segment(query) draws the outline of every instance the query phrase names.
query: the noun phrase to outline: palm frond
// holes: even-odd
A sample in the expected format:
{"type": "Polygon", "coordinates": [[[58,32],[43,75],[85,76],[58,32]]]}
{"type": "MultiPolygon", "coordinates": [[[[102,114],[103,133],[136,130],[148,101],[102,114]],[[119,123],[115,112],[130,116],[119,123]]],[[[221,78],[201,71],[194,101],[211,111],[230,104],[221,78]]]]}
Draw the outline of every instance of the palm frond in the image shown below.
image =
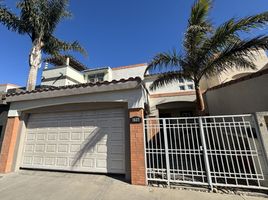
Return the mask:
{"type": "Polygon", "coordinates": [[[16,32],[20,32],[21,26],[21,22],[19,18],[20,17],[18,17],[7,8],[4,5],[0,4],[0,23],[1,23],[7,27],[8,29],[16,32]]]}
{"type": "Polygon", "coordinates": [[[206,24],[208,15],[212,4],[211,0],[196,0],[193,6],[192,5],[191,13],[190,17],[188,21],[189,26],[206,24]]]}
{"type": "Polygon", "coordinates": [[[187,77],[180,71],[172,71],[174,72],[170,72],[164,73],[158,76],[156,80],[154,80],[152,84],[150,86],[150,90],[155,90],[157,88],[162,87],[179,80],[179,79],[184,78],[189,78],[191,77],[187,77]]]}
{"type": "Polygon", "coordinates": [[[214,59],[207,63],[207,65],[202,71],[204,72],[201,74],[209,75],[213,74],[218,73],[225,70],[235,68],[239,69],[244,68],[248,68],[255,69],[256,65],[255,67],[254,61],[256,60],[256,53],[257,55],[260,50],[268,50],[268,36],[259,36],[254,38],[246,40],[242,40],[229,45],[230,46],[226,46],[224,50],[220,53],[219,54],[214,56],[214,59]]]}
{"type": "Polygon", "coordinates": [[[178,69],[180,66],[181,56],[178,54],[177,54],[176,50],[171,51],[173,52],[168,52],[158,53],[152,60],[148,65],[147,70],[146,68],[145,75],[148,71],[152,71],[157,69],[157,68],[161,69],[169,67],[173,68],[172,67],[178,70],[178,69]]]}
{"type": "Polygon", "coordinates": [[[268,24],[268,12],[263,12],[263,13],[243,18],[239,20],[232,18],[223,24],[218,27],[215,31],[212,36],[205,40],[201,49],[204,53],[203,57],[210,56],[216,53],[217,53],[227,45],[237,42],[240,40],[239,35],[238,35],[240,31],[247,32],[254,28],[260,28],[268,24]]]}
{"type": "Polygon", "coordinates": [[[52,36],[50,36],[47,41],[44,42],[44,44],[45,44],[43,49],[45,53],[53,55],[57,55],[62,51],[77,51],[81,53],[85,56],[87,56],[87,53],[85,49],[80,45],[78,41],[77,41],[70,43],[63,41],[60,40],[52,36]]]}
{"type": "Polygon", "coordinates": [[[47,6],[42,12],[45,16],[45,18],[44,16],[46,26],[49,33],[53,33],[54,32],[56,27],[63,18],[71,17],[72,16],[70,12],[67,10],[68,2],[70,1],[66,0],[56,0],[52,1],[48,1],[47,6]]]}
{"type": "Polygon", "coordinates": [[[188,21],[188,26],[185,35],[183,45],[185,49],[187,56],[187,57],[191,58],[191,62],[195,62],[198,58],[198,54],[199,48],[203,41],[206,37],[208,33],[212,31],[212,25],[209,19],[208,18],[209,11],[211,7],[211,1],[209,0],[197,0],[193,6],[191,12],[190,17],[188,21]]]}

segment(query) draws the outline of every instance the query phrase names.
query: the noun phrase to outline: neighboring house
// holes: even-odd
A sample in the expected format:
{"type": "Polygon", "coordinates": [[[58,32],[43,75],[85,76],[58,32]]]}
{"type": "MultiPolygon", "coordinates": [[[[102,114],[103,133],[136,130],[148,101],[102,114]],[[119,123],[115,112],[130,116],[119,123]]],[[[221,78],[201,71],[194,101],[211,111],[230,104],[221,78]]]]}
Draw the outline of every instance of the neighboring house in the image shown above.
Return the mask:
{"type": "Polygon", "coordinates": [[[144,83],[146,96],[144,101],[148,104],[147,113],[150,116],[160,117],[169,116],[176,116],[178,112],[180,116],[186,116],[193,115],[195,111],[195,95],[193,82],[188,80],[181,79],[178,83],[170,84],[168,87],[160,88],[154,91],[149,91],[149,87],[157,75],[144,75],[147,65],[146,63],[113,68],[107,67],[103,67],[95,69],[87,69],[79,63],[72,60],[71,62],[73,65],[70,64],[70,59],[66,59],[66,63],[55,62],[55,60],[50,60],[50,63],[59,66],[45,69],[43,70],[41,86],[62,86],[85,83],[92,83],[115,80],[126,79],[133,77],[140,77],[144,83]]]}
{"type": "Polygon", "coordinates": [[[86,172],[109,173],[125,174],[127,179],[131,179],[132,184],[145,184],[144,147],[143,119],[145,115],[152,117],[167,117],[190,116],[195,114],[195,95],[193,82],[184,79],[154,91],[148,90],[149,86],[155,79],[157,75],[144,74],[147,64],[141,64],[114,68],[104,67],[93,69],[88,69],[83,65],[73,59],[67,58],[65,62],[53,59],[48,62],[55,65],[50,68],[46,65],[42,75],[41,88],[31,91],[18,90],[7,93],[4,101],[10,105],[8,116],[7,128],[5,132],[5,146],[10,148],[2,148],[0,159],[0,172],[9,172],[24,168],[59,170],[86,172]]]}
{"type": "MultiPolygon", "coordinates": [[[[112,68],[108,67],[104,67],[92,69],[88,69],[79,62],[72,59],[66,58],[66,63],[55,59],[48,60],[50,63],[57,67],[46,67],[43,72],[41,86],[62,86],[85,83],[92,83],[115,80],[126,79],[133,77],[140,77],[144,84],[146,91],[146,110],[147,116],[156,117],[174,117],[193,116],[196,112],[195,99],[196,101],[194,86],[193,82],[190,80],[181,79],[177,82],[170,84],[165,87],[159,88],[153,91],[149,91],[149,87],[153,81],[157,78],[157,74],[152,75],[148,74],[144,75],[147,65],[146,63],[128,66],[112,68]]],[[[255,55],[257,56],[256,62],[257,70],[229,70],[208,79],[204,78],[201,82],[201,87],[204,92],[206,89],[225,83],[229,81],[238,79],[242,77],[260,70],[266,67],[268,60],[265,51],[261,51],[255,55]]]]}

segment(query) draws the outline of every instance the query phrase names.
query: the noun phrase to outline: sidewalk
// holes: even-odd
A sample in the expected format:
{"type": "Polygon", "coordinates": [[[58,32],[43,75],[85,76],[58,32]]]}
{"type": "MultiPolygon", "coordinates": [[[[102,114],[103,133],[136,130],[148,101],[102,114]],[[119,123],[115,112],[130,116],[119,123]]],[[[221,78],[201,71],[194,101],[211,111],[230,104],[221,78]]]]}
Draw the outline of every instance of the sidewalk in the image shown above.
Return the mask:
{"type": "Polygon", "coordinates": [[[184,190],[137,186],[131,185],[120,180],[120,178],[114,178],[103,175],[79,174],[68,173],[48,172],[24,171],[20,171],[22,172],[10,174],[0,178],[0,199],[3,200],[76,200],[181,200],[233,200],[237,199],[246,200],[260,200],[267,199],[263,197],[241,196],[237,195],[221,194],[203,192],[184,190]]]}

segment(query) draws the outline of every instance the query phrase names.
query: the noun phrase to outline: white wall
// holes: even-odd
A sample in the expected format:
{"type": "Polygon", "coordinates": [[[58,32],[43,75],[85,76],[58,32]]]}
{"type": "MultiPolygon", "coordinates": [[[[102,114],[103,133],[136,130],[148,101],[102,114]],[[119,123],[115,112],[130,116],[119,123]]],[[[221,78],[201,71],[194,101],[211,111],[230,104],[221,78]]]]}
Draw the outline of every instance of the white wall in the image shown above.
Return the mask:
{"type": "Polygon", "coordinates": [[[210,115],[233,114],[244,114],[257,112],[268,111],[268,73],[258,77],[243,81],[232,84],[224,87],[212,90],[208,90],[205,95],[210,115]]]}
{"type": "MultiPolygon", "coordinates": [[[[51,69],[47,69],[43,70],[42,77],[46,78],[44,79],[53,78],[57,79],[55,78],[62,76],[66,76],[71,78],[80,83],[84,83],[85,82],[84,77],[82,73],[76,70],[69,66],[64,66],[60,67],[51,69]]],[[[41,85],[45,85],[58,86],[62,86],[67,85],[76,84],[78,83],[74,82],[73,81],[66,78],[64,79],[60,79],[56,81],[54,80],[41,82],[41,85]]]]}
{"type": "MultiPolygon", "coordinates": [[[[80,72],[76,70],[71,67],[67,67],[67,71],[66,74],[69,78],[70,77],[76,81],[80,83],[85,83],[84,75],[80,72]]],[[[76,82],[71,82],[70,80],[70,83],[74,83],[76,82]]],[[[68,84],[69,79],[67,82],[68,84]]]]}
{"type": "Polygon", "coordinates": [[[123,79],[127,79],[131,77],[139,77],[143,79],[144,77],[144,73],[147,67],[147,65],[143,65],[143,66],[132,67],[123,69],[112,69],[112,79],[117,80],[119,80],[123,78],[123,79]]]}

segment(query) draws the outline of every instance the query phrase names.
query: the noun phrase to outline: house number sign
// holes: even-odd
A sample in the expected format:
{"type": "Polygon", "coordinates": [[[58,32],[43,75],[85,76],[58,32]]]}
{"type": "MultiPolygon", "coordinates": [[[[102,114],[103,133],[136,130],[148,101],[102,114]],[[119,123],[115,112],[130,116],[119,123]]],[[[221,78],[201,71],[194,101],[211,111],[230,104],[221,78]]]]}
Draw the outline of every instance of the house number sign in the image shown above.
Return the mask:
{"type": "Polygon", "coordinates": [[[142,122],[142,118],[137,116],[133,116],[135,117],[130,118],[130,123],[141,123],[142,122]]]}

